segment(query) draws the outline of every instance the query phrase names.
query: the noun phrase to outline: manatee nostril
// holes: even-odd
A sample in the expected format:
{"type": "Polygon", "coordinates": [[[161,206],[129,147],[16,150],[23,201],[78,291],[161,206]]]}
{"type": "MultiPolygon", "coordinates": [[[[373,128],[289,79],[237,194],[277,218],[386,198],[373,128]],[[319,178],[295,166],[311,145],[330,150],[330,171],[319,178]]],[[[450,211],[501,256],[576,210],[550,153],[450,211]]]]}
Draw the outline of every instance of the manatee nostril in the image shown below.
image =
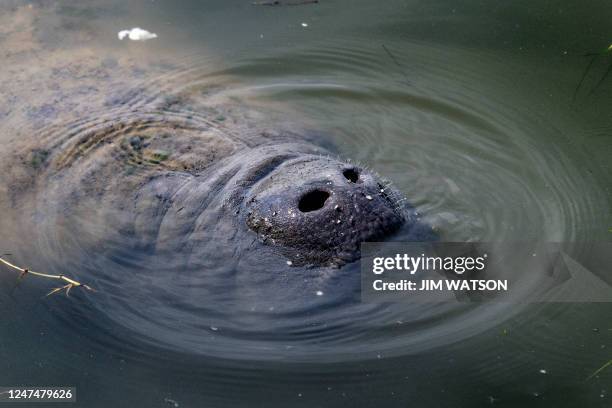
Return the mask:
{"type": "Polygon", "coordinates": [[[359,181],[359,173],[357,169],[351,168],[350,169],[346,169],[342,172],[344,176],[349,182],[356,183],[359,181]]]}
{"type": "Polygon", "coordinates": [[[328,192],[320,190],[314,190],[302,196],[298,204],[298,209],[302,212],[309,212],[318,210],[322,208],[325,204],[330,195],[328,192]]]}

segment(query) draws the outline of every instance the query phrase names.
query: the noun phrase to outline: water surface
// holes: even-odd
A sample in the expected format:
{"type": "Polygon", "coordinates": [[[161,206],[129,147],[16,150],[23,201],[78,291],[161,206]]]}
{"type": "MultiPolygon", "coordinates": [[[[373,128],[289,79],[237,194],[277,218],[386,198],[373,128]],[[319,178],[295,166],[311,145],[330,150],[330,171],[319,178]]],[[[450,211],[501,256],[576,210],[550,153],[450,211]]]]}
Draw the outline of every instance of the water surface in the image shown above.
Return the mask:
{"type": "MultiPolygon", "coordinates": [[[[574,99],[574,93],[588,61],[582,54],[606,48],[612,40],[612,7],[605,2],[514,2],[328,1],[299,6],[254,6],[248,1],[152,1],[92,2],[87,5],[42,1],[10,1],[0,7],[0,54],[5,59],[0,74],[0,155],[11,155],[24,140],[56,141],[131,119],[137,109],[172,109],[174,101],[189,99],[196,110],[171,113],[195,127],[210,128],[248,140],[250,130],[262,128],[292,129],[342,156],[369,167],[392,181],[446,241],[610,241],[612,132],[610,79],[592,91],[612,57],[597,62],[574,99]],[[142,43],[119,41],[116,32],[136,25],[155,32],[160,38],[142,43]]],[[[548,304],[482,305],[450,309],[443,305],[347,305],[333,291],[305,307],[287,311],[262,297],[264,282],[239,298],[229,296],[229,284],[210,289],[209,280],[184,272],[177,277],[175,260],[153,262],[125,250],[126,241],[108,242],[92,254],[84,244],[107,228],[83,216],[78,226],[64,224],[56,218],[33,219],[3,192],[0,251],[20,266],[78,277],[97,287],[98,293],[43,298],[51,283],[27,278],[18,287],[12,272],[1,268],[0,385],[76,385],[79,406],[257,406],[609,406],[611,371],[584,380],[611,358],[612,334],[610,304],[548,304]]],[[[211,268],[212,258],[192,263],[193,271],[211,268]]],[[[339,280],[355,272],[355,264],[339,271],[339,280]]],[[[23,176],[15,171],[0,178],[4,182],[23,176]]],[[[260,272],[255,264],[240,273],[260,272]]]]}

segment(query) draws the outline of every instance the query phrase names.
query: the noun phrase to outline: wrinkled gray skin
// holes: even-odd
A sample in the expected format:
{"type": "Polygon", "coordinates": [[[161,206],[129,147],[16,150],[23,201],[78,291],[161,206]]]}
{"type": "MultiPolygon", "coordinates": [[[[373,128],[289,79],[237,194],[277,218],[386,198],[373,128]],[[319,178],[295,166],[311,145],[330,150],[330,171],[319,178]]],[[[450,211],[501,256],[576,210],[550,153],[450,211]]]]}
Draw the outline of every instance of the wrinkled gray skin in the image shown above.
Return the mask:
{"type": "Polygon", "coordinates": [[[211,162],[211,169],[191,174],[166,172],[149,176],[134,201],[146,216],[144,223],[159,225],[159,229],[153,232],[156,241],[192,244],[191,237],[206,239],[208,229],[220,228],[216,223],[225,223],[235,229],[241,240],[247,240],[256,234],[261,243],[276,249],[294,265],[342,265],[359,257],[359,244],[364,241],[382,239],[396,231],[406,220],[407,213],[395,207],[395,202],[377,177],[359,167],[320,155],[322,151],[308,144],[262,141],[264,145],[239,149],[217,165],[211,162]],[[204,213],[211,213],[205,218],[211,221],[201,222],[204,213]]]}
{"type": "Polygon", "coordinates": [[[396,207],[397,195],[375,175],[356,165],[308,153],[304,148],[278,146],[266,150],[270,157],[257,166],[258,183],[253,185],[246,195],[247,225],[264,240],[280,247],[283,254],[291,259],[294,264],[308,263],[328,265],[340,265],[358,258],[360,242],[382,239],[396,231],[406,221],[407,213],[401,208],[396,207]]]}

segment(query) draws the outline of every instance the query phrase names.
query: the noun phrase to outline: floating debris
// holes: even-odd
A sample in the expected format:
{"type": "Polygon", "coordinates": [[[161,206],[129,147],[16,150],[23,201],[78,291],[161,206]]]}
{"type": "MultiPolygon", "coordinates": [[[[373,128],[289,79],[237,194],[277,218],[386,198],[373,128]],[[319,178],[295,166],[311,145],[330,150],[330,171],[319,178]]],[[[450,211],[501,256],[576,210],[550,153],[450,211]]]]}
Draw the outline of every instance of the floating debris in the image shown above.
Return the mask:
{"type": "Polygon", "coordinates": [[[97,292],[89,286],[75,280],[69,278],[63,275],[56,275],[37,272],[30,270],[26,268],[22,268],[11,263],[0,257],[0,262],[11,268],[16,270],[20,272],[18,279],[18,283],[19,282],[28,275],[36,276],[44,278],[60,280],[67,283],[66,285],[58,287],[50,291],[46,296],[52,295],[56,293],[64,291],[65,295],[69,296],[71,289],[76,288],[83,288],[88,291],[97,292]]]}
{"type": "Polygon", "coordinates": [[[316,295],[319,296],[323,296],[324,293],[323,292],[319,290],[319,291],[316,292],[316,295]]]}
{"type": "Polygon", "coordinates": [[[301,25],[303,27],[308,27],[308,24],[304,22],[302,22],[301,25]]]}
{"type": "Polygon", "coordinates": [[[126,37],[133,41],[144,41],[152,39],[157,38],[157,34],[148,31],[137,27],[130,30],[123,30],[118,32],[118,37],[120,41],[126,38],[126,37]]]}

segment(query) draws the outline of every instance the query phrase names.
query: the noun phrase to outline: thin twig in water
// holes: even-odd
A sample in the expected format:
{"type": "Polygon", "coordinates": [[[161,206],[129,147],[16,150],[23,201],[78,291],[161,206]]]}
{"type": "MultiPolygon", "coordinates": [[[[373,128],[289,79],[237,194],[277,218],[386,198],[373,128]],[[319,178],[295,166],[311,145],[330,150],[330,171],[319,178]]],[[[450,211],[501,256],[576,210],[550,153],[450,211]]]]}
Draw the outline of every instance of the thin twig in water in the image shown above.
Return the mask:
{"type": "Polygon", "coordinates": [[[598,369],[588,377],[587,378],[585,381],[587,381],[594,377],[603,371],[608,367],[612,365],[612,360],[610,360],[598,369]]]}
{"type": "Polygon", "coordinates": [[[600,54],[588,54],[584,56],[592,56],[591,60],[587,66],[577,86],[576,86],[572,100],[572,103],[574,103],[576,99],[579,90],[587,76],[588,73],[600,54]]]}
{"type": "Polygon", "coordinates": [[[595,86],[593,88],[590,92],[588,96],[590,96],[597,90],[607,77],[612,71],[612,65],[611,63],[608,67],[608,68],[605,73],[595,86]]]}
{"type": "MultiPolygon", "coordinates": [[[[595,62],[599,57],[608,55],[612,53],[612,43],[610,46],[601,52],[595,53],[589,53],[584,55],[588,57],[592,57],[583,74],[576,88],[572,99],[572,103],[574,103],[576,99],[578,92],[592,67],[595,62]]],[[[612,71],[612,64],[610,64],[604,75],[600,79],[597,83],[591,90],[587,96],[591,96],[600,86],[605,80],[612,71]]]]}
{"type": "Polygon", "coordinates": [[[62,281],[67,283],[66,285],[55,288],[49,292],[46,296],[50,296],[51,295],[59,292],[64,291],[67,296],[69,296],[70,290],[73,288],[81,287],[89,291],[95,291],[94,289],[87,285],[67,277],[63,275],[55,275],[37,272],[26,269],[15,265],[0,257],[0,262],[11,268],[16,270],[20,272],[19,274],[18,281],[20,281],[27,275],[31,275],[49,279],[53,279],[62,281]]]}
{"type": "Polygon", "coordinates": [[[402,65],[399,61],[383,43],[382,47],[387,54],[399,69],[401,73],[404,77],[408,85],[412,84],[411,83],[402,65]]]}

